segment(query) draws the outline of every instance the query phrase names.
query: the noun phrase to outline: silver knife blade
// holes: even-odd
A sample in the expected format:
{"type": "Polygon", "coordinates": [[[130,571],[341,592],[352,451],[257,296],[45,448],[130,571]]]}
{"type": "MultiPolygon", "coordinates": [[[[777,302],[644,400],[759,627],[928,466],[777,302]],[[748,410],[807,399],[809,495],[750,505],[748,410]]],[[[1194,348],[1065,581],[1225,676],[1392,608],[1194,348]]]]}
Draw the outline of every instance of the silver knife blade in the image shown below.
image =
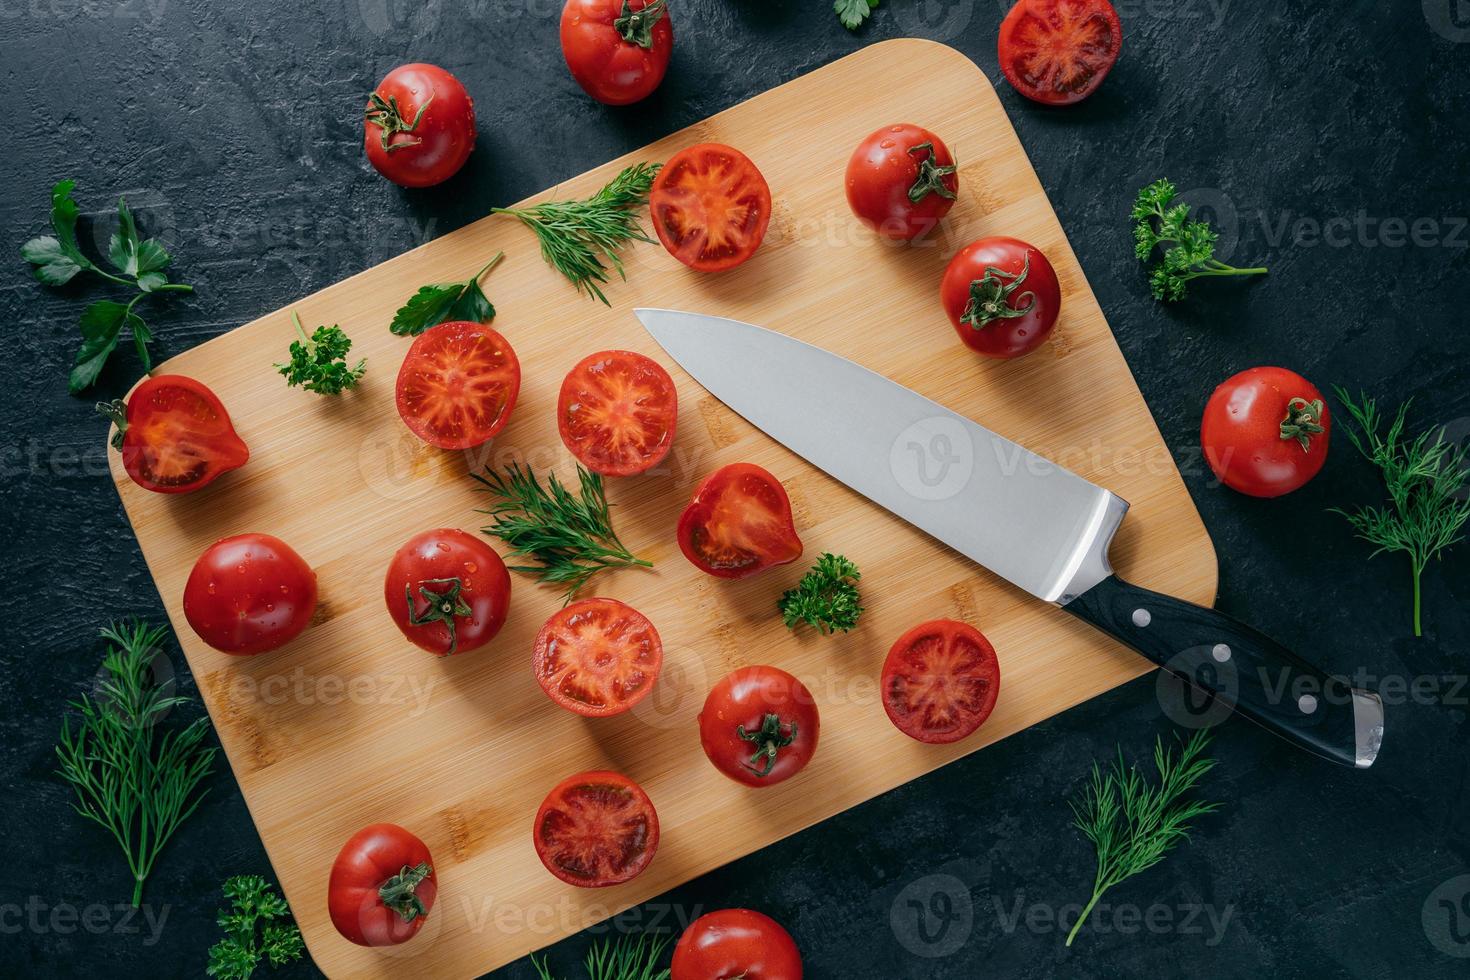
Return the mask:
{"type": "Polygon", "coordinates": [[[722,317],[660,309],[636,309],[635,314],[662,348],[708,391],[748,421],[814,465],[896,515],[1025,590],[1045,600],[1065,604],[1108,576],[1107,548],[1129,505],[1121,498],[976,423],[850,360],[771,330],[722,317]]]}

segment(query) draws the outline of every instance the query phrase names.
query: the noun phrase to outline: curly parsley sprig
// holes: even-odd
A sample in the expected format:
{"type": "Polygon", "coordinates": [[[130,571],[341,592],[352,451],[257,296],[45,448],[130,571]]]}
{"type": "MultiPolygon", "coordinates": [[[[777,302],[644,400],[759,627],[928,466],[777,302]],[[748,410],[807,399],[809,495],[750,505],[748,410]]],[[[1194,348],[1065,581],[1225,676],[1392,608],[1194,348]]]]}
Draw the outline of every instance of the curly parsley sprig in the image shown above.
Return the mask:
{"type": "Polygon", "coordinates": [[[118,343],[124,328],[131,334],[137,354],[145,371],[153,370],[148,345],[153,336],[145,321],[134,310],[142,298],[156,293],[192,292],[193,287],[182,283],[170,283],[164,271],[171,262],[171,256],[157,239],[142,239],[124,198],[118,200],[118,227],[110,239],[107,260],[121,275],[109,273],[90,260],[78,247],[75,228],[81,212],[71,195],[76,182],[62,179],[52,189],[51,223],[55,235],[35,237],[21,245],[21,257],[32,265],[36,280],[51,286],[63,286],[84,270],[114,283],[135,288],[138,292],[126,303],[109,300],[98,300],[85,307],[80,320],[82,339],[68,380],[69,391],[74,395],[92,386],[118,343]]]}
{"type": "Polygon", "coordinates": [[[218,910],[217,923],[226,935],[210,949],[206,974],[219,980],[248,980],[262,961],[268,961],[272,967],[299,960],[304,950],[304,942],[287,903],[262,876],[233,876],[224,883],[222,890],[231,907],[218,910]]]}
{"type": "Polygon", "coordinates": [[[1386,552],[1405,552],[1410,559],[1413,578],[1413,635],[1421,636],[1421,576],[1429,561],[1464,538],[1464,530],[1470,517],[1470,494],[1466,493],[1467,467],[1470,463],[1470,449],[1446,442],[1442,429],[1427,431],[1410,440],[1404,432],[1412,398],[1400,405],[1386,433],[1381,433],[1383,419],[1373,398],[1361,394],[1356,402],[1343,387],[1336,386],[1336,394],[1361,432],[1345,425],[1348,438],[1359,452],[1380,470],[1391,505],[1361,507],[1354,512],[1331,508],[1350,522],[1359,537],[1376,546],[1370,557],[1386,552]]]}
{"type": "Polygon", "coordinates": [[[1152,293],[1160,301],[1172,302],[1185,298],[1187,281],[1202,277],[1267,274],[1266,267],[1237,268],[1214,258],[1213,253],[1218,236],[1206,221],[1189,221],[1190,208],[1187,204],[1173,204],[1176,193],[1175,185],[1166,179],[1161,179],[1141,189],[1130,214],[1134,222],[1135,253],[1140,261],[1148,262],[1157,249],[1163,249],[1160,259],[1152,268],[1149,281],[1152,293]]]}
{"type": "Polygon", "coordinates": [[[837,630],[846,632],[854,627],[863,611],[856,583],[862,578],[857,566],[846,557],[824,552],[810,571],[805,574],[796,587],[785,591],[778,602],[786,627],[794,629],[803,621],[815,627],[824,635],[837,630]]]}
{"type": "Polygon", "coordinates": [[[644,162],[627,167],[595,194],[584,200],[550,201],[523,208],[494,208],[491,213],[514,216],[533,231],[539,242],[544,260],[572,282],[577,289],[610,306],[599,285],[608,283],[609,266],[623,278],[627,278],[618,251],[628,241],[653,242],[640,227],[634,210],[646,204],[652,183],[662,164],[644,162]]]}
{"type": "Polygon", "coordinates": [[[355,388],[365,371],[365,359],[360,359],[354,368],[347,365],[346,357],[352,345],[351,339],[336,325],[329,327],[321,325],[308,337],[297,313],[293,310],[291,315],[299,339],[292,342],[289,348],[289,363],[274,365],[287,380],[288,386],[300,386],[309,391],[325,395],[336,395],[345,389],[355,388]]]}
{"type": "Polygon", "coordinates": [[[1113,886],[1159,863],[1181,840],[1187,839],[1191,821],[1216,810],[1219,804],[1184,798],[1215,765],[1214,760],[1202,756],[1208,742],[1208,731],[1197,730],[1176,756],[1172,748],[1166,750],[1161,739],[1155,739],[1154,762],[1159,774],[1158,785],[1150,784],[1135,766],[1125,766],[1121,750],[1112,768],[1105,773],[1094,762],[1090,783],[1079,800],[1071,801],[1076,827],[1095,845],[1097,864],[1093,893],[1066,938],[1068,947],[1102,895],[1113,886]]]}

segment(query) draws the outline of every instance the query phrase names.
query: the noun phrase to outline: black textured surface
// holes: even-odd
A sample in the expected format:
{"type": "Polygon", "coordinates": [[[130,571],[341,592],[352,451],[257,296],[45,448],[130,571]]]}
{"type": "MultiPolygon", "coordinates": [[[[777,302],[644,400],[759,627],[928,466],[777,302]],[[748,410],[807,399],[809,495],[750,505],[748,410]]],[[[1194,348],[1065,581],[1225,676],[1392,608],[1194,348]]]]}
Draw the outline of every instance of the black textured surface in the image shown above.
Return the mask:
{"type": "MultiPolygon", "coordinates": [[[[1087,929],[1070,951],[1046,918],[1087,897],[1093,862],[1064,802],[1116,742],[1137,755],[1171,725],[1147,677],[666,895],[676,915],[729,905],[757,906],[791,927],[813,977],[1274,976],[1464,976],[1470,939],[1469,867],[1465,646],[1470,546],[1425,575],[1425,638],[1408,639],[1407,567],[1399,557],[1373,559],[1327,506],[1376,498],[1375,476],[1339,439],[1322,475],[1298,494],[1266,503],[1211,486],[1195,450],[1200,409],[1215,383],[1250,364],[1283,363],[1316,380],[1418,399],[1419,411],[1470,432],[1466,162],[1470,157],[1470,18],[1459,0],[1336,3],[1123,2],[1124,58],[1094,99],[1067,111],[1043,111],[997,86],[1217,544],[1222,566],[1219,604],[1336,671],[1420,683],[1419,695],[1390,695],[1388,739],[1375,769],[1352,773],[1291,750],[1238,719],[1220,728],[1208,791],[1225,805],[1167,862],[1113,890],[1112,932],[1087,929]],[[1166,174],[1222,220],[1237,259],[1264,259],[1272,275],[1252,284],[1209,283],[1169,310],[1149,299],[1124,219],[1134,188],[1166,174]],[[948,932],[921,931],[911,901],[938,910],[948,889],[961,913],[948,932]],[[1197,904],[1229,919],[1218,935],[1197,904]]],[[[0,3],[0,65],[8,106],[0,277],[9,377],[1,389],[5,588],[0,595],[5,872],[0,875],[0,973],[201,976],[222,878],[270,868],[227,767],[159,863],[146,892],[159,932],[108,907],[130,892],[114,845],[72,813],[50,753],[65,700],[88,687],[100,658],[95,629],[115,616],[164,614],[105,470],[102,423],[64,385],[83,302],[104,293],[96,284],[49,290],[28,279],[15,248],[42,229],[50,183],[74,176],[84,211],[102,213],[125,191],[148,231],[165,235],[195,296],[151,308],[159,356],[168,356],[562,179],[882,38],[917,34],[954,44],[997,80],[994,34],[1005,4],[992,0],[889,0],[856,35],[842,29],[823,0],[675,0],[675,57],[665,86],[644,105],[612,111],[590,102],[568,77],[557,48],[555,0],[350,0],[317,4],[189,0],[30,0],[0,3]],[[360,104],[374,81],[409,59],[443,63],[478,97],[480,145],[464,172],[439,190],[405,194],[377,177],[361,156],[360,104]]],[[[105,372],[98,396],[125,392],[138,367],[127,353],[105,372]]],[[[553,963],[573,977],[587,935],[552,948],[553,963]]],[[[525,962],[499,975],[533,977],[525,962]]]]}

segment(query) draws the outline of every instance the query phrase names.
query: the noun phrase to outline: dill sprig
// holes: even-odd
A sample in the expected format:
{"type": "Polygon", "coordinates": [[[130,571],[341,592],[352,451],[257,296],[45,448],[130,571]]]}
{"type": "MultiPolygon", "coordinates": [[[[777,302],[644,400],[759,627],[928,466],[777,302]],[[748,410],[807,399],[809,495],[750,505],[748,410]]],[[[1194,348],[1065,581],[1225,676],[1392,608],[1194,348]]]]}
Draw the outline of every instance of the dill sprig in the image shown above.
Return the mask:
{"type": "Polygon", "coordinates": [[[1166,751],[1161,738],[1155,740],[1154,761],[1159,774],[1159,784],[1151,785],[1135,767],[1125,766],[1121,750],[1111,770],[1105,773],[1094,762],[1090,784],[1080,800],[1071,801],[1076,827],[1096,846],[1097,866],[1093,894],[1067,936],[1068,947],[1100,897],[1113,886],[1157,864],[1180,840],[1187,839],[1190,820],[1217,810],[1218,804],[1182,799],[1216,763],[1201,756],[1208,742],[1208,731],[1200,729],[1183,745],[1177,759],[1172,748],[1166,751]]]}
{"type": "MultiPolygon", "coordinates": [[[[669,941],[665,938],[645,934],[625,935],[615,940],[608,939],[595,944],[589,949],[585,962],[589,980],[669,980],[671,970],[657,965],[669,941]]],[[[530,959],[540,980],[554,980],[544,959],[538,962],[534,956],[530,959]]]]}
{"type": "Polygon", "coordinates": [[[1347,436],[1360,453],[1379,469],[1392,505],[1361,507],[1355,512],[1331,508],[1348,520],[1361,538],[1376,546],[1370,557],[1386,552],[1402,551],[1410,557],[1413,579],[1413,635],[1421,636],[1421,575],[1430,560],[1463,538],[1465,525],[1470,516],[1470,494],[1466,493],[1467,449],[1445,442],[1442,429],[1431,430],[1409,440],[1404,433],[1407,415],[1412,399],[1401,404],[1385,435],[1379,435],[1383,419],[1374,399],[1362,394],[1356,403],[1340,385],[1334,390],[1361,432],[1345,426],[1347,436]]]}
{"type": "Polygon", "coordinates": [[[800,623],[805,622],[817,628],[824,635],[836,630],[847,632],[855,626],[863,610],[856,584],[862,576],[856,565],[845,557],[825,552],[794,588],[785,591],[778,602],[786,627],[794,629],[800,623]]]}
{"type": "Polygon", "coordinates": [[[530,469],[513,462],[502,472],[486,467],[485,475],[471,474],[487,491],[500,499],[489,508],[476,511],[493,516],[493,523],[481,530],[512,545],[511,558],[524,557],[534,559],[538,565],[509,565],[512,570],[535,575],[542,581],[566,586],[565,600],[570,601],[589,579],[603,569],[630,566],[653,567],[651,562],[634,557],[623,545],[612,528],[610,512],[601,476],[578,466],[580,493],[576,495],[550,473],[544,486],[530,469]]]}
{"type": "Polygon", "coordinates": [[[211,768],[216,749],[201,745],[209,727],[208,718],[200,718],[181,730],[163,731],[159,724],[169,711],[191,700],[182,696],[165,696],[149,677],[150,664],[167,631],[136,622],[104,628],[100,633],[110,644],[102,665],[108,676],[96,698],[85,695],[69,704],[81,717],[74,731],[69,718],[64,717],[57,753],[60,775],[75,788],[77,813],[107,829],[120,844],[134,879],[133,906],[139,906],[144,883],[165,843],[183,820],[194,812],[205,793],[195,791],[211,768]]]}
{"type": "Polygon", "coordinates": [[[491,212],[514,216],[532,230],[538,239],[543,258],[582,291],[610,306],[600,287],[608,281],[608,264],[623,278],[627,278],[617,250],[628,241],[653,242],[641,229],[633,210],[647,203],[650,187],[661,165],[657,163],[638,163],[623,170],[607,185],[587,199],[545,202],[525,208],[495,208],[491,212]]]}
{"type": "Polygon", "coordinates": [[[1140,189],[1131,213],[1134,223],[1135,252],[1139,261],[1148,262],[1157,248],[1163,248],[1162,257],[1150,272],[1150,288],[1155,298],[1161,301],[1178,301],[1185,297],[1188,281],[1202,277],[1256,275],[1268,272],[1265,267],[1237,268],[1214,258],[1214,249],[1218,236],[1206,221],[1189,221],[1190,209],[1187,204],[1173,204],[1176,193],[1175,185],[1165,178],[1140,189]]]}

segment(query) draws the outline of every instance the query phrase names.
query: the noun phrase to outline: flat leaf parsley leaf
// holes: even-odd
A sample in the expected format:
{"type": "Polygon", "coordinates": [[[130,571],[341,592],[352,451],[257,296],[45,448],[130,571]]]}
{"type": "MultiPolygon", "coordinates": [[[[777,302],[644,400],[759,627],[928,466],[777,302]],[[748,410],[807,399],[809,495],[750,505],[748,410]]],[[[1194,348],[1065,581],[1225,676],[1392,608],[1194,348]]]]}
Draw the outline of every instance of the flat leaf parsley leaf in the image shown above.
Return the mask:
{"type": "Polygon", "coordinates": [[[389,329],[395,335],[417,335],[438,324],[451,321],[489,322],[495,315],[495,309],[482,290],[479,280],[503,258],[504,252],[499,252],[467,282],[428,285],[420,287],[395,314],[389,329]]]}
{"type": "Polygon", "coordinates": [[[308,391],[326,395],[335,395],[346,389],[354,388],[365,371],[365,359],[360,359],[355,366],[349,368],[346,358],[353,341],[337,326],[318,326],[309,338],[298,315],[293,310],[292,317],[298,338],[289,345],[289,363],[274,365],[287,380],[288,386],[302,386],[308,391]]]}
{"type": "Polygon", "coordinates": [[[786,626],[793,629],[803,622],[810,624],[826,635],[836,630],[847,632],[855,626],[863,610],[856,584],[862,577],[856,565],[845,557],[824,553],[811,570],[806,573],[795,588],[785,591],[778,603],[786,626]]]}
{"type": "Polygon", "coordinates": [[[871,10],[879,5],[880,0],[835,0],[833,6],[843,26],[850,30],[856,30],[870,16],[871,10]]]}
{"type": "Polygon", "coordinates": [[[1237,268],[1215,259],[1213,253],[1218,236],[1206,221],[1189,221],[1190,208],[1187,204],[1172,204],[1176,194],[1175,185],[1166,179],[1161,179],[1141,189],[1130,214],[1134,222],[1135,253],[1140,261],[1148,262],[1157,248],[1163,248],[1162,256],[1150,272],[1150,287],[1155,299],[1171,302],[1185,298],[1187,281],[1200,277],[1254,275],[1267,273],[1265,267],[1237,268]]]}

